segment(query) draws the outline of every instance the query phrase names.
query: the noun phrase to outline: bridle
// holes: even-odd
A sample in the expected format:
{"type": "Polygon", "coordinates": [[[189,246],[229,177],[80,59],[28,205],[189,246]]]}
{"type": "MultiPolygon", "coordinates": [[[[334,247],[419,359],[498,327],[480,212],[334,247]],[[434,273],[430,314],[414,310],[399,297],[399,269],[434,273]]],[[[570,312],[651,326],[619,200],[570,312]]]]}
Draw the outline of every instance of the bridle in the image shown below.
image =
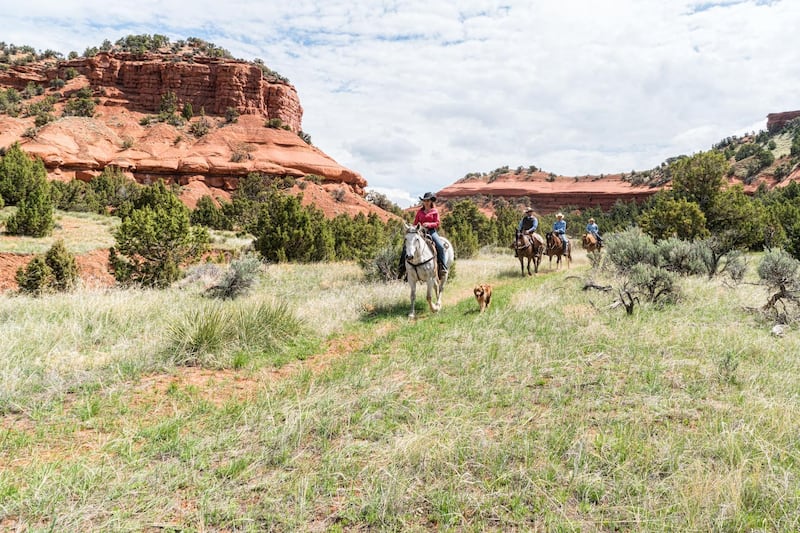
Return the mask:
{"type": "MultiPolygon", "coordinates": [[[[406,264],[414,268],[417,278],[420,278],[417,268],[422,266],[430,262],[434,259],[435,255],[432,255],[427,259],[418,263],[413,263],[412,258],[406,255],[406,264]]],[[[425,244],[424,239],[417,231],[409,231],[408,234],[414,234],[418,238],[425,244]]]]}

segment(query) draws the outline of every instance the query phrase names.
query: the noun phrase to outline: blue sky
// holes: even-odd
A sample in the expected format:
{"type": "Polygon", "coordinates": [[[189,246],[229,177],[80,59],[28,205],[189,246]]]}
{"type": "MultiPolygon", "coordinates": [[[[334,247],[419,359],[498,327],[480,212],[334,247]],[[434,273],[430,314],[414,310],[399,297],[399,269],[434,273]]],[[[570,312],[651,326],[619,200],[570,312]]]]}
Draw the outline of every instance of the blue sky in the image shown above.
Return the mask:
{"type": "Polygon", "coordinates": [[[800,47],[793,42],[800,19],[800,3],[795,0],[603,0],[424,1],[420,0],[308,1],[196,0],[190,3],[167,0],[130,2],[29,0],[6,6],[0,12],[3,42],[68,53],[133,34],[164,34],[174,41],[197,36],[229,50],[236,58],[259,59],[294,83],[304,109],[303,127],[315,145],[343,165],[361,173],[372,187],[405,207],[426,191],[436,191],[472,172],[487,172],[502,166],[536,166],[563,176],[649,170],[669,157],[703,151],[726,136],[764,129],[767,113],[800,109],[800,47]]]}

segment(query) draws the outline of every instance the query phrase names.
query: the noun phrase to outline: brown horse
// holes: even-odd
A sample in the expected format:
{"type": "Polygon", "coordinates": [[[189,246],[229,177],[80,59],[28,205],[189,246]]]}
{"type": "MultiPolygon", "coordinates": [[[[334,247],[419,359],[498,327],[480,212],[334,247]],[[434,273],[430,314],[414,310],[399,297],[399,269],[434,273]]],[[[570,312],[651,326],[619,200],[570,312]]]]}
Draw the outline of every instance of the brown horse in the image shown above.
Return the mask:
{"type": "Polygon", "coordinates": [[[553,255],[557,256],[557,270],[561,266],[562,256],[566,258],[567,268],[569,268],[569,264],[571,260],[571,244],[568,244],[566,250],[564,250],[563,243],[559,236],[551,231],[546,233],[546,247],[545,252],[549,257],[551,269],[552,267],[552,257],[553,255]]]}
{"type": "Polygon", "coordinates": [[[541,261],[544,247],[544,239],[538,233],[526,234],[517,230],[515,240],[511,247],[515,252],[519,260],[521,269],[521,274],[525,276],[524,258],[527,258],[527,267],[528,275],[532,275],[531,270],[531,261],[533,261],[534,267],[534,273],[538,273],[538,267],[541,261]]]}
{"type": "Polygon", "coordinates": [[[588,252],[600,251],[602,246],[595,235],[587,232],[583,234],[582,241],[582,245],[584,249],[588,252]]]}

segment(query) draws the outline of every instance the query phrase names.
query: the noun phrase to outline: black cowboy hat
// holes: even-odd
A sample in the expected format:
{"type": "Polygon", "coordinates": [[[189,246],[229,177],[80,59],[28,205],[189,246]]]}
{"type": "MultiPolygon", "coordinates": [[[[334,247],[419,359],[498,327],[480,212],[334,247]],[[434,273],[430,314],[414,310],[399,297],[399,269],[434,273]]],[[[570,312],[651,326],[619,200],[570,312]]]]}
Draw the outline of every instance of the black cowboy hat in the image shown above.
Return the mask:
{"type": "Polygon", "coordinates": [[[433,202],[436,202],[436,197],[433,193],[429,192],[426,192],[423,196],[419,198],[422,201],[429,200],[433,202]]]}

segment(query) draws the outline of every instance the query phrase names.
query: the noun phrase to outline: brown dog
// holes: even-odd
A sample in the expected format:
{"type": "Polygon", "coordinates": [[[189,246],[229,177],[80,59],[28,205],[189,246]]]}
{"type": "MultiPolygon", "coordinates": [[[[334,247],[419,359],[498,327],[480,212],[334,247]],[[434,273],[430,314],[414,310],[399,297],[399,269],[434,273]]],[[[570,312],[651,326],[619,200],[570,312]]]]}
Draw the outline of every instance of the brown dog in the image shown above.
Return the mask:
{"type": "Polygon", "coordinates": [[[477,301],[479,305],[480,311],[478,312],[482,313],[489,307],[491,299],[492,293],[492,289],[491,285],[483,284],[474,287],[474,294],[477,301]]]}

